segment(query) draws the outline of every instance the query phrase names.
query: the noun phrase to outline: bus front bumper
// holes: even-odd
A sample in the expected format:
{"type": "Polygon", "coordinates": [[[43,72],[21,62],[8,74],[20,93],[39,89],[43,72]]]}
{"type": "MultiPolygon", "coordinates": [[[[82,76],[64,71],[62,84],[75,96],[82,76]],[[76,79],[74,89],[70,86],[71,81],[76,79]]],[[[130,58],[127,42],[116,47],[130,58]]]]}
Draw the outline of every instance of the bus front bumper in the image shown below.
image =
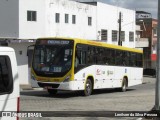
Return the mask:
{"type": "Polygon", "coordinates": [[[78,84],[78,83],[74,81],[66,82],[59,82],[61,83],[57,82],[39,82],[37,81],[38,86],[46,89],[50,89],[65,90],[83,90],[83,87],[78,87],[76,86],[81,84],[78,84]]]}

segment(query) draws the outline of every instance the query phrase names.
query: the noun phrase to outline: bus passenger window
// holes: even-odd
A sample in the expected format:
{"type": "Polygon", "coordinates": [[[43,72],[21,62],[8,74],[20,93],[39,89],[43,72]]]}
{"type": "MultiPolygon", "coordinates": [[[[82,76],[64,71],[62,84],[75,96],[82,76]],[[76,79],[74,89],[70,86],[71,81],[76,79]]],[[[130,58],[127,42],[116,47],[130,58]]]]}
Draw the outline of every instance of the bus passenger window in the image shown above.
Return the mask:
{"type": "Polygon", "coordinates": [[[98,48],[97,59],[97,64],[103,65],[104,63],[105,65],[104,53],[104,49],[102,48],[98,48]]]}
{"type": "Polygon", "coordinates": [[[123,60],[123,65],[126,66],[130,65],[129,64],[129,52],[124,51],[123,53],[122,60],[123,58],[122,62],[123,60]]]}
{"type": "Polygon", "coordinates": [[[123,53],[123,51],[117,50],[116,53],[116,65],[121,66],[123,66],[123,62],[122,59],[123,55],[122,57],[123,53]]]}
{"type": "Polygon", "coordinates": [[[80,55],[79,51],[76,51],[75,56],[75,67],[78,67],[80,61],[79,60],[80,57],[78,56],[80,56],[79,53],[80,55]]]}
{"type": "Polygon", "coordinates": [[[130,53],[130,66],[131,66],[135,67],[136,65],[136,53],[130,53]]]}
{"type": "Polygon", "coordinates": [[[75,57],[75,67],[77,67],[79,65],[85,65],[86,63],[86,52],[85,51],[77,50],[75,57]]]}
{"type": "Polygon", "coordinates": [[[89,64],[93,64],[94,62],[94,57],[93,59],[94,55],[93,47],[89,47],[88,50],[87,63],[89,64]]]}
{"type": "Polygon", "coordinates": [[[136,66],[139,67],[143,67],[143,62],[142,59],[143,61],[142,54],[137,54],[136,62],[136,66]]]}
{"type": "Polygon", "coordinates": [[[103,59],[106,61],[104,61],[106,65],[114,65],[115,63],[115,51],[111,49],[105,49],[105,53],[104,54],[105,58],[103,59]]]}

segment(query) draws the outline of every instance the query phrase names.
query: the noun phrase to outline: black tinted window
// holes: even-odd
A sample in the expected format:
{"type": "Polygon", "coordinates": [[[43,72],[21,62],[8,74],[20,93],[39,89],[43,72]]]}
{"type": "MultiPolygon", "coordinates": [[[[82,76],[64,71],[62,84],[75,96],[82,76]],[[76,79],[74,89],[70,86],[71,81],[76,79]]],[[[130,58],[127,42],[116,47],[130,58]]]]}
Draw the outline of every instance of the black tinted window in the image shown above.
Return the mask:
{"type": "Polygon", "coordinates": [[[111,49],[105,49],[105,56],[104,54],[105,58],[105,64],[108,65],[115,65],[115,50],[111,49]]]}
{"type": "Polygon", "coordinates": [[[123,51],[117,50],[116,51],[116,65],[121,66],[123,66],[123,58],[122,60],[123,56],[123,51]]]}
{"type": "Polygon", "coordinates": [[[124,50],[122,57],[123,64],[121,65],[125,66],[129,66],[129,52],[125,51],[124,50]]]}
{"type": "Polygon", "coordinates": [[[8,94],[12,92],[13,90],[13,79],[12,75],[11,62],[9,57],[7,56],[0,56],[0,94],[8,94]]]}
{"type": "Polygon", "coordinates": [[[143,65],[143,61],[142,54],[137,54],[136,65],[138,67],[142,67],[143,65]]]}
{"type": "Polygon", "coordinates": [[[134,66],[132,67],[136,66],[136,53],[130,53],[130,66],[134,66]]]}

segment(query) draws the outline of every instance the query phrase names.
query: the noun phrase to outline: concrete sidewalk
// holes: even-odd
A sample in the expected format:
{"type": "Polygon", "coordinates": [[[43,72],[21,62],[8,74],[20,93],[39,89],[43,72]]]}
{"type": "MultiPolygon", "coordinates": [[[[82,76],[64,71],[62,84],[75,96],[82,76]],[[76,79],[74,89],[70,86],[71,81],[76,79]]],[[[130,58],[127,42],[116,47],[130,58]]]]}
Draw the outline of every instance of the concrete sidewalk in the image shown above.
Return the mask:
{"type": "Polygon", "coordinates": [[[23,85],[20,85],[20,91],[29,90],[43,90],[43,88],[32,88],[31,85],[27,84],[23,85]]]}

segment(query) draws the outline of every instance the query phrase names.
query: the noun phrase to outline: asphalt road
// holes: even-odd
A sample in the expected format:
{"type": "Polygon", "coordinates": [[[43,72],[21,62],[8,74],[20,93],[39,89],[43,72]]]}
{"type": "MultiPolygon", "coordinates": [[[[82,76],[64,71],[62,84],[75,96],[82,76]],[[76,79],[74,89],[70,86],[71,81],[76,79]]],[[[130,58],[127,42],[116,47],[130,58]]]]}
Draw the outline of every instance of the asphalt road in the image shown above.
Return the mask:
{"type": "MultiPolygon", "coordinates": [[[[155,97],[155,78],[150,78],[146,77],[144,78],[144,82],[143,84],[128,88],[127,92],[118,92],[120,91],[114,89],[96,90],[93,94],[93,95],[86,97],[82,96],[79,92],[60,92],[56,95],[54,96],[50,96],[46,91],[42,90],[25,90],[21,92],[20,103],[20,110],[23,111],[148,111],[152,109],[154,105],[155,97]]],[[[108,120],[117,119],[123,120],[125,119],[120,117],[116,118],[112,118],[90,117],[76,117],[77,120],[94,120],[105,119],[103,120],[110,119],[108,120]]],[[[38,118],[36,119],[43,120],[64,120],[68,119],[71,120],[75,120],[75,118],[74,117],[70,118],[62,117],[57,117],[53,118],[38,118]]],[[[29,118],[26,120],[35,120],[36,118],[29,118]]],[[[135,117],[133,118],[124,118],[128,119],[132,120],[136,118],[135,117]]]]}

